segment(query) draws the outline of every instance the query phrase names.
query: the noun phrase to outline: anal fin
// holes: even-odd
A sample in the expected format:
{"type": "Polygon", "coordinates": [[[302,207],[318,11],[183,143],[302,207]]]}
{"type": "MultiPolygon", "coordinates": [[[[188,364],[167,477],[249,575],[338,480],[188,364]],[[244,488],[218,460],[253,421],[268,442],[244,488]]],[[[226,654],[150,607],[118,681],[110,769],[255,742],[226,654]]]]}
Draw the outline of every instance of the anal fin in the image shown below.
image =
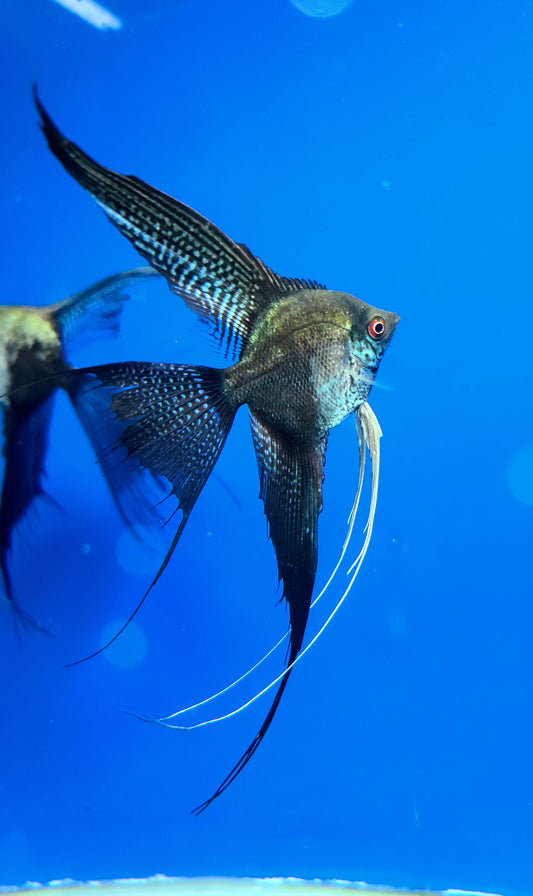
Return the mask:
{"type": "Polygon", "coordinates": [[[261,743],[275,715],[289,678],[292,666],[301,648],[310,607],[316,572],[318,551],[318,516],[322,508],[322,492],[323,472],[326,438],[317,444],[296,442],[277,432],[251,412],[251,424],[260,482],[260,496],[263,501],[270,534],[277,558],[279,578],[283,584],[283,596],[289,605],[290,619],[290,643],[287,666],[272,704],[259,730],[247,749],[210,798],[194,809],[193,814],[200,814],[227,789],[248,763],[261,743]]]}

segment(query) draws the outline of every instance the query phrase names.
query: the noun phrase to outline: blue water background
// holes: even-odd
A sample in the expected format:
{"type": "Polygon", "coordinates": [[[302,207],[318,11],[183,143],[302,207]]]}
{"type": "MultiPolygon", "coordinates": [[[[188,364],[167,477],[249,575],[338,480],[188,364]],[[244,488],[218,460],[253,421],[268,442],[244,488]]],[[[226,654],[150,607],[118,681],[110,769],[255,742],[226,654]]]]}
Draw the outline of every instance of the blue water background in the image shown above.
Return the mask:
{"type": "MultiPolygon", "coordinates": [[[[116,651],[72,670],[61,667],[98,647],[105,627],[127,617],[157,568],[157,556],[134,550],[128,572],[116,557],[123,528],[68,400],[57,396],[46,487],[62,509],[44,503],[17,535],[12,569],[20,601],[56,635],[25,631],[19,644],[7,605],[0,606],[0,883],[168,874],[289,875],[361,879],[398,885],[465,887],[515,895],[533,892],[532,507],[512,496],[508,464],[532,441],[532,223],[533,5],[529,0],[359,1],[335,18],[311,19],[285,0],[112,0],[123,30],[100,32],[52,2],[8,0],[2,6],[1,57],[2,302],[45,304],[62,298],[104,276],[139,263],[135,252],[48,153],[31,99],[32,81],[61,129],[105,165],[140,177],[192,205],[282,274],[318,279],[402,316],[370,400],[384,431],[379,505],[372,545],[355,587],[326,633],[294,672],[271,730],[247,770],[200,819],[188,812],[212,793],[254,735],[269,704],[264,699],[233,720],[185,734],[143,724],[121,710],[163,715],[204,697],[242,673],[285,632],[288,619],[278,599],[275,561],[266,533],[246,412],[240,413],[213,480],[202,494],[171,565],[136,620],[139,627],[116,651]],[[135,655],[144,634],[146,654],[135,655]]],[[[173,360],[223,364],[192,316],[161,282],[139,288],[124,312],[122,338],[73,347],[69,359],[76,364],[122,359],[173,360]]],[[[357,448],[351,419],[332,432],[328,451],[317,585],[323,584],[338,557],[355,488],[357,448]]],[[[281,670],[284,651],[222,707],[231,709],[281,670]]],[[[344,588],[344,577],[311,615],[308,634],[315,633],[344,588]]]]}

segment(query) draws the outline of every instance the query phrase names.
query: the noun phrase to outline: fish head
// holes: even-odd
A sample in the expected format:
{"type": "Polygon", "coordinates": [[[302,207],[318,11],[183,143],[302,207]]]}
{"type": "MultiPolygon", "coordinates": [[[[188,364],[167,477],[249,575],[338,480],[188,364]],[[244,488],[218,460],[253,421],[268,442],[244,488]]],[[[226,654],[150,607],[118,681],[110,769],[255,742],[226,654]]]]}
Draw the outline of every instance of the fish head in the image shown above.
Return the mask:
{"type": "Polygon", "coordinates": [[[323,293],[324,306],[327,310],[327,318],[331,326],[329,343],[329,351],[325,352],[318,336],[319,328],[314,327],[317,335],[316,370],[311,378],[315,386],[314,405],[319,408],[318,417],[319,425],[328,430],[342,421],[346,416],[359,408],[368,398],[382,357],[390,341],[399,318],[397,314],[379,309],[350,294],[330,291],[323,293]]]}
{"type": "Polygon", "coordinates": [[[351,399],[356,401],[352,409],[367,399],[380,363],[386,349],[390,342],[396,326],[400,318],[396,313],[383,310],[370,305],[356,297],[348,294],[340,294],[339,301],[345,315],[346,347],[349,370],[351,399]]]}
{"type": "Polygon", "coordinates": [[[382,310],[368,304],[354,296],[346,295],[349,324],[349,348],[352,361],[360,366],[363,371],[375,374],[385,351],[392,337],[396,326],[400,319],[396,313],[382,310]]]}
{"type": "Polygon", "coordinates": [[[398,320],[397,314],[378,309],[347,293],[307,288],[295,292],[272,304],[260,318],[240,362],[227,372],[227,380],[237,405],[245,403],[261,418],[279,430],[290,433],[293,439],[319,439],[367,400],[381,359],[398,320]]]}

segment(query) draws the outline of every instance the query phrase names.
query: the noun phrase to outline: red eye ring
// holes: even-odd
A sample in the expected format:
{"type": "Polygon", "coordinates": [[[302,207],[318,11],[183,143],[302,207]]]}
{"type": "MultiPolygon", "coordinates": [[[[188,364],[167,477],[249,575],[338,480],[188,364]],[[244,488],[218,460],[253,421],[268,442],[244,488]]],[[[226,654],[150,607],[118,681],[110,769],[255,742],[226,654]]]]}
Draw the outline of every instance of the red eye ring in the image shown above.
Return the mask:
{"type": "Polygon", "coordinates": [[[385,320],[380,316],[376,316],[367,324],[367,330],[370,337],[375,340],[379,340],[383,339],[387,331],[387,326],[385,320]]]}

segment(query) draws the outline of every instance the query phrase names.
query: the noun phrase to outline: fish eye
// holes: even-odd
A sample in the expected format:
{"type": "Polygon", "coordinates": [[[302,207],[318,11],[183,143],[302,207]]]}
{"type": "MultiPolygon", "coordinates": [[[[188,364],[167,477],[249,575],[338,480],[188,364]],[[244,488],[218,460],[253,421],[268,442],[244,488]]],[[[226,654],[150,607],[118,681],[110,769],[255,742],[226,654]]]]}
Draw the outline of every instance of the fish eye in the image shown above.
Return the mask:
{"type": "Polygon", "coordinates": [[[381,340],[386,334],[387,330],[387,326],[385,320],[380,316],[376,316],[371,319],[367,326],[368,333],[372,339],[377,340],[381,340]]]}

